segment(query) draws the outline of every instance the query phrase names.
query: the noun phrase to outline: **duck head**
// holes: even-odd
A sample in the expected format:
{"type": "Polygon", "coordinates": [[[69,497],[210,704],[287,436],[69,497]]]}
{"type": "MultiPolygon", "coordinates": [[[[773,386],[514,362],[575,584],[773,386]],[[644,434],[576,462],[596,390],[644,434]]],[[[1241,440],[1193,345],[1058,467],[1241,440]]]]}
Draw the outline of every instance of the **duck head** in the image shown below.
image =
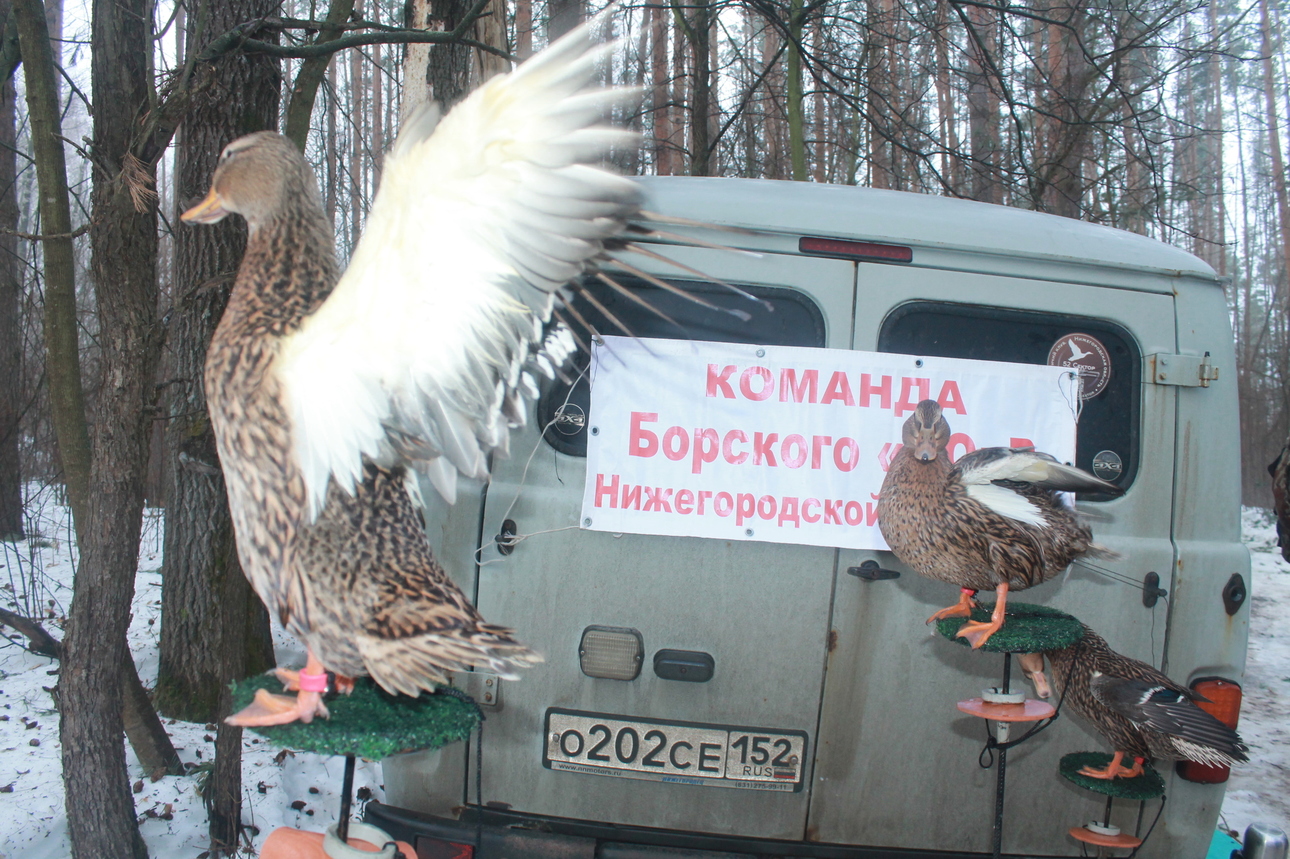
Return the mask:
{"type": "Polygon", "coordinates": [[[276,133],[265,131],[244,136],[229,143],[222,152],[208,194],[204,200],[183,213],[180,218],[187,223],[212,224],[219,222],[231,213],[241,214],[247,221],[249,230],[253,233],[261,226],[279,217],[301,199],[318,200],[316,180],[300,152],[288,139],[276,133]]]}
{"type": "Polygon", "coordinates": [[[904,424],[902,432],[902,442],[911,452],[914,459],[923,462],[932,462],[945,453],[950,435],[950,429],[947,422],[943,417],[941,408],[937,402],[929,399],[919,402],[913,414],[904,424]]]}

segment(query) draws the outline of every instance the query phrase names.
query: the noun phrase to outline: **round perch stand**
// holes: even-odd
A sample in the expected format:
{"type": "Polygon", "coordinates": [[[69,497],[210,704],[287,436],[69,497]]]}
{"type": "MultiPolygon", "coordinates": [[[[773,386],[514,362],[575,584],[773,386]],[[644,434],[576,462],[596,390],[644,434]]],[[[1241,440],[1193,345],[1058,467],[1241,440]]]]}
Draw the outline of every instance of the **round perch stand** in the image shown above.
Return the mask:
{"type": "MultiPolygon", "coordinates": [[[[1003,625],[979,650],[1003,654],[1003,674],[1001,686],[983,692],[982,696],[958,702],[957,707],[961,712],[995,723],[995,734],[988,739],[985,753],[997,748],[998,755],[992,856],[996,859],[1001,855],[1003,815],[1008,749],[1032,735],[1038,728],[1009,743],[1011,727],[1014,723],[1038,722],[1055,718],[1057,709],[1045,701],[1027,699],[1024,692],[1013,692],[1011,688],[1011,654],[1039,652],[1068,646],[1082,638],[1083,630],[1079,621],[1067,614],[1047,607],[1022,603],[1009,603],[1003,625]]],[[[936,622],[941,635],[966,647],[967,642],[955,636],[967,618],[945,618],[936,622]]],[[[973,610],[971,620],[986,621],[990,620],[990,608],[979,607],[973,610]]]]}
{"type": "MultiPolygon", "coordinates": [[[[325,699],[331,718],[251,729],[277,746],[323,754],[346,756],[338,821],[325,834],[280,827],[265,840],[259,855],[263,859],[395,859],[401,853],[409,859],[416,857],[412,846],[395,840],[375,826],[350,822],[355,758],[381,759],[397,753],[438,748],[467,738],[484,717],[472,698],[448,686],[435,693],[414,697],[388,695],[367,678],[360,678],[351,695],[333,695],[325,699]]],[[[248,705],[258,688],[280,693],[282,684],[270,673],[238,682],[233,688],[234,711],[248,705]]]]}
{"type": "Polygon", "coordinates": [[[1150,765],[1145,765],[1144,774],[1133,778],[1099,779],[1084,775],[1079,771],[1085,767],[1104,768],[1112,758],[1111,754],[1099,752],[1078,752],[1065,755],[1059,763],[1059,773],[1075,785],[1107,796],[1103,822],[1093,821],[1084,826],[1071,827],[1069,833],[1075,840],[1098,847],[1099,856],[1110,850],[1125,850],[1136,851],[1146,838],[1125,834],[1110,822],[1113,803],[1116,798],[1139,801],[1138,828],[1140,832],[1146,800],[1164,796],[1164,781],[1150,765]]]}

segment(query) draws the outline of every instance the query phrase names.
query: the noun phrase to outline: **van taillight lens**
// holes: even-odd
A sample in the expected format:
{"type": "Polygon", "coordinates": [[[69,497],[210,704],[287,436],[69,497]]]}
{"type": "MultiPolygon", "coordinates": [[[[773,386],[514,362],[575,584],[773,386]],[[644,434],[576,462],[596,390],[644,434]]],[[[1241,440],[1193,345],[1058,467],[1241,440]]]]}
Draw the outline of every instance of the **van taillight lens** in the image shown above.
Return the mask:
{"type": "Polygon", "coordinates": [[[910,263],[912,259],[912,248],[881,243],[832,239],[813,237],[801,237],[799,241],[799,252],[810,255],[870,261],[910,263]]]}
{"type": "Polygon", "coordinates": [[[426,836],[418,836],[415,841],[416,857],[408,857],[408,859],[473,859],[474,846],[470,844],[464,844],[426,836]]]}
{"type": "MultiPolygon", "coordinates": [[[[1190,689],[1209,700],[1196,702],[1198,707],[1214,716],[1233,730],[1237,727],[1243,694],[1239,683],[1222,678],[1208,677],[1199,679],[1190,684],[1190,689]]],[[[1217,784],[1226,782],[1230,775],[1230,768],[1226,766],[1202,764],[1190,761],[1179,762],[1176,769],[1179,776],[1189,781],[1204,784],[1217,784]]]]}

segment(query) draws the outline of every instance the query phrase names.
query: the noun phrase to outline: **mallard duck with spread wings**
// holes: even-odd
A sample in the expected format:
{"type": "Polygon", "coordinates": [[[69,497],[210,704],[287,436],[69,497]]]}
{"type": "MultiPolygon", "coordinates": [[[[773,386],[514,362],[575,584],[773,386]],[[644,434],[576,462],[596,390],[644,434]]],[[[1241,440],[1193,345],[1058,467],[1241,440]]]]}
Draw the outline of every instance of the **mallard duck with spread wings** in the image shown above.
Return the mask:
{"type": "Polygon", "coordinates": [[[935,613],[928,622],[947,617],[970,617],[976,591],[994,589],[997,597],[990,622],[968,621],[957,634],[977,649],[1003,625],[1008,592],[1033,586],[1054,577],[1081,556],[1106,551],[1095,545],[1088,525],[1063,500],[1059,492],[1091,491],[1119,495],[1122,489],[1033,449],[981,448],[950,463],[947,448],[951,432],[937,401],[923,400],[902,428],[902,447],[892,459],[880,491],[878,517],[881,534],[898,558],[922,575],[961,586],[959,603],[935,613]]]}
{"type": "Polygon", "coordinates": [[[1051,664],[1057,696],[1088,721],[1109,740],[1115,750],[1111,761],[1104,769],[1084,768],[1081,773],[1098,779],[1129,778],[1142,774],[1146,760],[1188,760],[1210,765],[1231,765],[1248,760],[1246,746],[1237,733],[1194,703],[1204,699],[1146,663],[1115,652],[1096,632],[1084,625],[1084,636],[1073,645],[1041,654],[1026,654],[1020,657],[1020,664],[1042,698],[1052,694],[1044,672],[1044,656],[1051,664]],[[1124,764],[1125,758],[1133,760],[1131,767],[1124,764]]]}
{"type": "Polygon", "coordinates": [[[604,111],[633,93],[595,86],[595,74],[612,46],[594,46],[585,25],[508,74],[491,79],[444,118],[425,110],[408,121],[384,163],[382,184],[348,268],[341,274],[315,177],[297,149],[282,136],[265,131],[235,140],[224,149],[207,198],[182,216],[189,223],[212,223],[236,212],[248,221],[248,244],[232,293],[209,350],[204,378],[243,569],[265,604],[309,649],[304,671],[282,673],[297,697],[262,695],[230,722],[243,725],[277,724],[328,715],[321,698],[328,670],[345,679],[367,675],[388,691],[413,695],[443,683],[447,671],[477,666],[507,676],[539,659],[507,629],[486,623],[436,562],[420,522],[414,470],[422,472],[447,500],[455,499],[457,475],[486,478],[490,453],[505,453],[509,428],[524,421],[526,400],[536,396],[535,372],[549,375],[575,346],[567,329],[545,334],[556,293],[619,246],[629,220],[640,217],[641,194],[635,182],[596,166],[615,145],[635,144],[635,134],[597,125],[604,111]]]}

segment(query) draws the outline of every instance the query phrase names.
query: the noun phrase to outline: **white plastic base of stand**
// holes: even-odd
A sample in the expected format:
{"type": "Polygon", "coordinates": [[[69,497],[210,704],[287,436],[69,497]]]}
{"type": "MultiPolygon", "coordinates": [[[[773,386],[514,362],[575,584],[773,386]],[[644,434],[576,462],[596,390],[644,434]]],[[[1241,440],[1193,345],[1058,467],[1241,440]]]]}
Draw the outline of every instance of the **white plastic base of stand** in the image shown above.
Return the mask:
{"type": "Polygon", "coordinates": [[[1091,821],[1084,826],[1089,831],[1099,835],[1114,837],[1120,835],[1121,831],[1119,827],[1111,824],[1103,824],[1095,821],[1091,821]]]}
{"type": "Polygon", "coordinates": [[[333,859],[395,859],[398,849],[394,838],[376,826],[359,822],[350,822],[347,835],[353,839],[360,839],[383,848],[375,852],[356,849],[341,841],[337,834],[337,825],[328,826],[324,837],[323,848],[327,855],[333,859]]]}
{"type": "Polygon", "coordinates": [[[1025,702],[1026,696],[1024,692],[1014,692],[1002,693],[997,686],[982,690],[982,700],[988,703],[997,704],[1021,704],[1025,702]]]}

